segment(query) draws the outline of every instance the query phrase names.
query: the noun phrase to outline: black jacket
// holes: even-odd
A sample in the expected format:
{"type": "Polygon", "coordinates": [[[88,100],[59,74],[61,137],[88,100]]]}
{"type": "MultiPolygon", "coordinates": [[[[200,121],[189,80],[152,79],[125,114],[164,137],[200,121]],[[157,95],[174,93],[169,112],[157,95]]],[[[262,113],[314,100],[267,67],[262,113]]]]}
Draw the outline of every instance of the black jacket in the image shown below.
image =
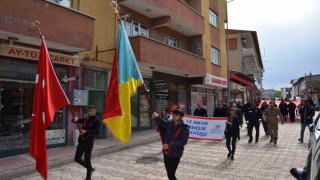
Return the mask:
{"type": "Polygon", "coordinates": [[[280,102],[279,107],[280,110],[282,115],[284,116],[288,114],[288,109],[287,111],[288,105],[286,103],[282,104],[280,102]]]}
{"type": "MultiPolygon", "coordinates": [[[[93,139],[95,135],[98,135],[99,133],[100,123],[101,121],[95,116],[91,116],[93,117],[85,118],[78,119],[78,123],[81,124],[83,124],[81,128],[81,125],[80,128],[88,131],[82,136],[89,137],[85,139],[93,139]],[[85,127],[84,125],[85,122],[85,127]]],[[[79,142],[84,140],[81,139],[81,135],[79,135],[79,142]]],[[[71,121],[73,122],[73,118],[71,121]]]]}
{"type": "Polygon", "coordinates": [[[303,107],[299,110],[299,112],[301,116],[301,123],[304,123],[309,124],[313,123],[313,116],[315,115],[315,111],[313,106],[310,106],[308,107],[305,106],[303,107]],[[310,119],[306,118],[309,116],[310,116],[310,119]]]}
{"type": "Polygon", "coordinates": [[[165,143],[169,145],[169,148],[171,152],[166,156],[181,158],[183,154],[185,144],[186,145],[187,144],[189,136],[189,126],[185,124],[184,123],[183,121],[179,124],[176,126],[174,125],[173,121],[165,121],[160,116],[157,120],[160,126],[166,128],[166,134],[164,135],[164,139],[165,143]],[[181,125],[182,127],[178,135],[174,138],[181,125]],[[173,141],[175,142],[171,143],[173,139],[175,140],[173,141]]]}
{"type": "Polygon", "coordinates": [[[232,124],[232,125],[227,124],[226,127],[226,135],[237,136],[238,136],[239,131],[239,127],[241,123],[242,125],[242,119],[241,121],[240,117],[236,116],[231,120],[229,116],[228,121],[233,123],[232,124]]]}
{"type": "Polygon", "coordinates": [[[208,117],[206,109],[202,108],[199,110],[198,108],[196,109],[195,110],[193,116],[208,117]]]}
{"type": "Polygon", "coordinates": [[[290,103],[288,104],[289,112],[290,112],[293,113],[291,112],[295,113],[296,105],[294,103],[290,103]]]}
{"type": "Polygon", "coordinates": [[[247,110],[251,107],[251,103],[247,103],[243,106],[242,113],[246,113],[247,110]]]}
{"type": "Polygon", "coordinates": [[[258,108],[254,108],[250,107],[245,114],[246,120],[250,122],[248,123],[258,123],[261,118],[262,121],[262,113],[260,109],[258,108]]]}
{"type": "Polygon", "coordinates": [[[215,108],[214,113],[214,117],[228,117],[228,110],[223,106],[215,108]]]}

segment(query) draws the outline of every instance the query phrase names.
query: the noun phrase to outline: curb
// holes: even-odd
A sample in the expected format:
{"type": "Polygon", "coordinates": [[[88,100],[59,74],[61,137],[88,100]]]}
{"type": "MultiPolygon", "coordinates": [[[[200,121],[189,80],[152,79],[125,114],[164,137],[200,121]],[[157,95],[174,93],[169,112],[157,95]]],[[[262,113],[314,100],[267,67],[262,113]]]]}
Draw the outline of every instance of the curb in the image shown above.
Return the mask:
{"type": "MultiPolygon", "coordinates": [[[[154,136],[145,139],[130,143],[126,146],[121,144],[104,148],[98,149],[93,151],[91,157],[93,158],[113,153],[125,150],[139,146],[140,146],[158,141],[160,142],[160,137],[158,136],[154,136]]],[[[0,172],[0,180],[8,180],[14,178],[21,177],[19,176],[29,175],[36,172],[36,168],[35,164],[33,165],[27,166],[8,171],[0,172]]],[[[70,156],[68,156],[63,158],[57,159],[50,161],[48,161],[48,169],[50,169],[68,164],[70,164],[74,162],[74,155],[70,156]]]]}

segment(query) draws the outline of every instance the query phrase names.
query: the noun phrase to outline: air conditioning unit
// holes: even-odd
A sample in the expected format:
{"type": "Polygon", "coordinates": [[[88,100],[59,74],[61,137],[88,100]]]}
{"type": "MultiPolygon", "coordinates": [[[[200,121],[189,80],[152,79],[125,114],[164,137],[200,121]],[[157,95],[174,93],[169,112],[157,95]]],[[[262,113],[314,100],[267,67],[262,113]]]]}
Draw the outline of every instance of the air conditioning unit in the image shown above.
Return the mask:
{"type": "Polygon", "coordinates": [[[71,97],[70,104],[74,106],[87,106],[88,104],[88,97],[89,93],[88,90],[78,90],[74,89],[72,90],[71,91],[71,97]]]}

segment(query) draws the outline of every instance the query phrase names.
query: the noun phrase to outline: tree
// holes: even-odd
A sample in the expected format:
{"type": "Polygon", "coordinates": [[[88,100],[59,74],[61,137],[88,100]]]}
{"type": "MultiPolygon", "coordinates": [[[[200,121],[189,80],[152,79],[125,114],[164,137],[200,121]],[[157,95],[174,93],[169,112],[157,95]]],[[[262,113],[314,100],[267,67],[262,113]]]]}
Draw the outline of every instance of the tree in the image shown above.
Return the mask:
{"type": "Polygon", "coordinates": [[[280,98],[281,97],[281,93],[282,92],[278,91],[274,94],[275,97],[280,98]]]}

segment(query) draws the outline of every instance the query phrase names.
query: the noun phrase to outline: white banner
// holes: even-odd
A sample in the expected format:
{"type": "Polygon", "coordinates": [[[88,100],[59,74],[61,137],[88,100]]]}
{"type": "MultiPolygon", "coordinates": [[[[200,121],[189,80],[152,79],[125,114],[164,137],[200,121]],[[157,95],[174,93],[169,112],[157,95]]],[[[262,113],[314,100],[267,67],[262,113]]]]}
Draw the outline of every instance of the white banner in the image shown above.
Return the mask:
{"type": "Polygon", "coordinates": [[[188,116],[184,116],[183,120],[185,124],[186,124],[190,126],[189,139],[205,140],[212,141],[222,141],[224,134],[224,133],[226,126],[225,122],[227,121],[227,117],[208,118],[204,117],[188,116]]]}

